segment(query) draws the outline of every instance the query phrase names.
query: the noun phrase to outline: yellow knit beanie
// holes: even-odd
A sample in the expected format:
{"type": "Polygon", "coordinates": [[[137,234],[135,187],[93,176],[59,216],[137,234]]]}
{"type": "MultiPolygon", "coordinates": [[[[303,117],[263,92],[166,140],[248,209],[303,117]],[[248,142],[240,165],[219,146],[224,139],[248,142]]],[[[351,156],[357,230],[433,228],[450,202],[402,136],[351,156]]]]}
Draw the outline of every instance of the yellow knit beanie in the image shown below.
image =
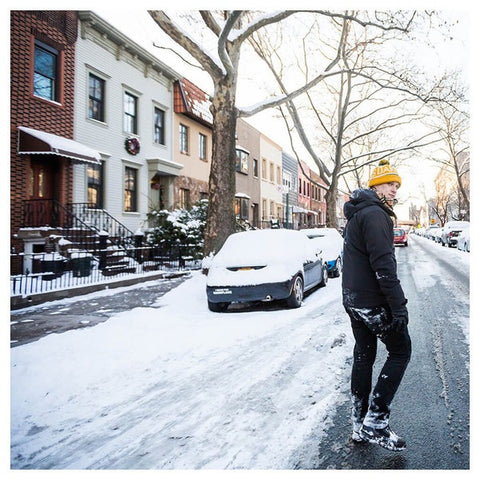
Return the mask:
{"type": "Polygon", "coordinates": [[[374,169],[372,174],[369,180],[368,187],[370,188],[374,186],[386,183],[393,182],[398,182],[401,187],[401,178],[398,174],[396,169],[392,166],[390,164],[388,160],[381,160],[378,166],[374,169]]]}

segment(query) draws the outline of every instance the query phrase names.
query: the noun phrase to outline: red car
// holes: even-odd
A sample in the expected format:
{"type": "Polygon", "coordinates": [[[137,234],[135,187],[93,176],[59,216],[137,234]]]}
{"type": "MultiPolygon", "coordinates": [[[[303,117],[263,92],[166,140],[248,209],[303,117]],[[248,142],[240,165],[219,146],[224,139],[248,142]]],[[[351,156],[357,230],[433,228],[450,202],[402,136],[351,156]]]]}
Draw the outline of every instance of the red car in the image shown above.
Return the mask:
{"type": "Polygon", "coordinates": [[[401,228],[394,228],[394,245],[401,245],[408,246],[408,236],[407,231],[401,228]]]}

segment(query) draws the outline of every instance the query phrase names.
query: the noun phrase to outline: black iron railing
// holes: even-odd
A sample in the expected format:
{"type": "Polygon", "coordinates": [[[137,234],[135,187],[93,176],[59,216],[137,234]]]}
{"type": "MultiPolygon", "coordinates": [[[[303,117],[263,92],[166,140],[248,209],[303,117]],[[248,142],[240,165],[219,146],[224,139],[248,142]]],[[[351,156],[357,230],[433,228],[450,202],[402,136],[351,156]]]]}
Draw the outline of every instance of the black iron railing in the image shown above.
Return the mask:
{"type": "Polygon", "coordinates": [[[23,265],[20,273],[10,276],[10,290],[11,296],[20,295],[29,295],[57,290],[66,290],[74,287],[97,284],[101,285],[113,279],[145,275],[149,272],[174,272],[186,270],[195,270],[201,268],[201,260],[195,260],[189,253],[189,246],[183,245],[179,245],[166,249],[158,246],[130,248],[128,252],[119,251],[115,246],[100,250],[88,250],[70,249],[60,253],[36,253],[30,254],[20,253],[11,255],[11,263],[23,265]]]}
{"type": "Polygon", "coordinates": [[[104,209],[96,208],[95,204],[89,203],[68,203],[68,209],[78,218],[97,231],[107,233],[111,241],[121,247],[127,248],[135,246],[135,234],[128,228],[104,209]]]}

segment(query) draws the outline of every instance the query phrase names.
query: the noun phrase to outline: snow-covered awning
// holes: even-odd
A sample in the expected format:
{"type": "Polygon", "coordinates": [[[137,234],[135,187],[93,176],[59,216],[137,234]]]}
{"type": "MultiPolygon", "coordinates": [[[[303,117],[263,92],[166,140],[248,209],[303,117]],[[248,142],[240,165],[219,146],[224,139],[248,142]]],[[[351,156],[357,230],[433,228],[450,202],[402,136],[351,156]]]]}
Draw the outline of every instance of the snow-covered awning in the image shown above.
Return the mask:
{"type": "Polygon", "coordinates": [[[242,198],[248,199],[252,198],[248,195],[244,193],[238,192],[240,193],[236,193],[235,196],[237,198],[242,198]]]}
{"type": "Polygon", "coordinates": [[[308,213],[308,210],[305,209],[301,207],[297,206],[293,206],[292,209],[292,213],[308,213]]]}
{"type": "Polygon", "coordinates": [[[293,206],[292,209],[292,213],[300,213],[309,214],[318,215],[318,212],[303,208],[304,207],[297,206],[293,206]]]}
{"type": "Polygon", "coordinates": [[[179,176],[181,170],[185,167],[181,164],[167,159],[157,158],[147,158],[148,168],[150,176],[158,175],[163,176],[179,176]]]}
{"type": "Polygon", "coordinates": [[[86,163],[100,164],[101,157],[99,152],[76,141],[35,129],[19,126],[18,151],[19,154],[47,154],[63,156],[79,162],[86,163]]]}

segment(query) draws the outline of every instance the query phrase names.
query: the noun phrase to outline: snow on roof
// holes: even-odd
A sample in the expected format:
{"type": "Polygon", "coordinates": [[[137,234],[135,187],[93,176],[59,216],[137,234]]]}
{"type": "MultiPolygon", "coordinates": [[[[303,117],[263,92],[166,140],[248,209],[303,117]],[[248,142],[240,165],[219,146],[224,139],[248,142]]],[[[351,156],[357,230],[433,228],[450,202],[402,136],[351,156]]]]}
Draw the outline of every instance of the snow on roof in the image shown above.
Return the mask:
{"type": "Polygon", "coordinates": [[[210,110],[211,103],[210,98],[204,91],[185,78],[182,78],[175,83],[175,113],[184,113],[211,126],[213,123],[213,116],[210,110]]]}

